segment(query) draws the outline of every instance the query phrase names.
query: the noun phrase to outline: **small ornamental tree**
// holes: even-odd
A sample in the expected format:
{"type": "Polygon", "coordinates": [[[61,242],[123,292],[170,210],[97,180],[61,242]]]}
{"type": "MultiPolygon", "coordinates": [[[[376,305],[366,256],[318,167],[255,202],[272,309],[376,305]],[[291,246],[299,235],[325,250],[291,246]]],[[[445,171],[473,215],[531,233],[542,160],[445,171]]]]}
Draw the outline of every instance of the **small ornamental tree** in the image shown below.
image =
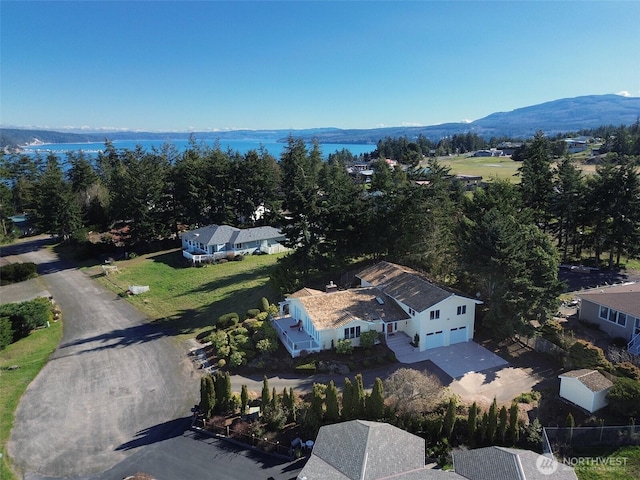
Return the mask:
{"type": "Polygon", "coordinates": [[[475,401],[469,409],[468,418],[468,436],[467,440],[470,445],[474,445],[477,429],[477,423],[478,407],[475,401]]]}
{"type": "Polygon", "coordinates": [[[268,379],[265,374],[263,381],[263,385],[262,389],[261,400],[260,411],[264,413],[265,409],[270,403],[271,398],[270,397],[270,391],[269,386],[268,379]]]}
{"type": "Polygon", "coordinates": [[[378,336],[378,332],[374,330],[371,330],[366,332],[362,332],[360,336],[360,346],[366,349],[371,348],[375,345],[375,341],[377,340],[378,336]]]}
{"type": "Polygon", "coordinates": [[[498,422],[498,426],[497,437],[501,444],[505,444],[506,438],[506,433],[508,426],[508,412],[504,404],[499,411],[498,422]]]}
{"type": "Polygon", "coordinates": [[[509,410],[509,423],[508,430],[511,443],[514,444],[518,443],[520,434],[519,429],[518,416],[519,412],[518,403],[514,401],[511,406],[509,410]]]}
{"type": "Polygon", "coordinates": [[[336,344],[336,352],[339,354],[348,355],[352,353],[353,353],[353,347],[352,343],[350,339],[339,339],[336,344]]]}
{"type": "Polygon", "coordinates": [[[215,399],[214,384],[211,375],[206,375],[201,378],[200,399],[200,411],[206,418],[210,417],[211,413],[215,406],[215,399]]]}
{"type": "Polygon", "coordinates": [[[345,378],[343,389],[342,402],[342,419],[345,421],[353,419],[354,401],[354,389],[352,384],[349,378],[345,378]]]}
{"type": "Polygon", "coordinates": [[[487,440],[490,444],[494,443],[497,431],[498,418],[498,414],[497,401],[495,397],[490,407],[488,415],[487,433],[487,440]]]}
{"type": "Polygon", "coordinates": [[[456,405],[455,398],[451,396],[449,402],[445,416],[443,421],[442,432],[443,437],[449,439],[452,435],[455,424],[456,418],[456,405]]]}
{"type": "Polygon", "coordinates": [[[325,394],[325,398],[326,412],[325,417],[327,422],[332,423],[338,422],[340,420],[340,416],[338,398],[338,392],[333,380],[331,380],[326,390],[325,394]]]}
{"type": "Polygon", "coordinates": [[[640,382],[629,378],[619,377],[615,381],[607,395],[607,399],[609,403],[609,407],[614,414],[626,417],[635,417],[640,415],[640,382]]]}

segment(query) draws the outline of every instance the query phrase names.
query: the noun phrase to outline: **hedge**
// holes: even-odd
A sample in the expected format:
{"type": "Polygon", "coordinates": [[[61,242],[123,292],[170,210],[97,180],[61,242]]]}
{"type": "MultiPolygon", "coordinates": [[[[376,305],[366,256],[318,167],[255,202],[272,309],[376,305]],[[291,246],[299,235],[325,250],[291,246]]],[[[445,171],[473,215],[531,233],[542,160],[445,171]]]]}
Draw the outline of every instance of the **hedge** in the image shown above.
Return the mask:
{"type": "Polygon", "coordinates": [[[30,262],[26,263],[17,263],[5,265],[0,268],[0,285],[7,285],[24,281],[37,276],[37,267],[35,263],[30,262]]]}
{"type": "Polygon", "coordinates": [[[239,322],[239,315],[233,311],[232,313],[228,313],[220,316],[216,322],[216,326],[220,328],[224,328],[229,327],[235,325],[239,322]]]}

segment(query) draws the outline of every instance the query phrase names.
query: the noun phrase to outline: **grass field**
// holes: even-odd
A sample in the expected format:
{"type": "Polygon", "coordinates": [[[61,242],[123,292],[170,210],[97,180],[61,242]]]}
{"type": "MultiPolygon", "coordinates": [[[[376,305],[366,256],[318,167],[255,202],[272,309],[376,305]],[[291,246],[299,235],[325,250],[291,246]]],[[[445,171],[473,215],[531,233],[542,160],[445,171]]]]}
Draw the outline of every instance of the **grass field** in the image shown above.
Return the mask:
{"type": "Polygon", "coordinates": [[[118,272],[103,276],[102,271],[95,267],[89,270],[99,282],[119,294],[123,294],[132,285],[149,285],[150,291],[143,294],[129,297],[129,301],[145,314],[153,320],[163,321],[180,335],[196,335],[214,323],[220,315],[236,311],[242,319],[248,309],[259,307],[261,297],[266,297],[272,302],[276,300],[274,293],[269,284],[270,269],[283,254],[273,255],[246,256],[244,260],[202,267],[185,267],[180,249],[146,255],[134,259],[118,262],[118,272]]]}
{"type": "Polygon", "coordinates": [[[616,449],[613,447],[606,447],[603,449],[585,451],[581,457],[587,460],[585,463],[576,465],[574,469],[579,480],[636,480],[640,478],[640,446],[628,446],[616,449]],[[595,461],[588,461],[591,459],[595,461]]]}
{"type": "Polygon", "coordinates": [[[0,353],[0,450],[3,455],[0,461],[0,479],[7,480],[15,478],[9,467],[6,451],[6,446],[14,419],[14,413],[21,397],[28,386],[45,364],[49,356],[56,348],[62,336],[62,322],[51,323],[51,328],[42,329],[32,332],[29,336],[10,345],[0,353]],[[8,369],[14,366],[19,366],[15,369],[8,369]]]}

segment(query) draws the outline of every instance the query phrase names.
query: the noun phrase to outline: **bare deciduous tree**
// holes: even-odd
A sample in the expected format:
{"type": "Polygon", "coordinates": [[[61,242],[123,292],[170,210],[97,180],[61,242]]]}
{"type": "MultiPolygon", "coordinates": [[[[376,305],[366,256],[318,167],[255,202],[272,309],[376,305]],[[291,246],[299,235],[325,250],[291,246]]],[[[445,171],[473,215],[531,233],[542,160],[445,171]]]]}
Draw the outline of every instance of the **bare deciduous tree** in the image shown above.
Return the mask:
{"type": "Polygon", "coordinates": [[[437,377],[430,373],[426,373],[413,369],[403,368],[397,370],[388,377],[384,382],[384,388],[385,398],[394,409],[398,412],[423,412],[428,410],[437,404],[443,399],[444,389],[441,383],[437,377]]]}

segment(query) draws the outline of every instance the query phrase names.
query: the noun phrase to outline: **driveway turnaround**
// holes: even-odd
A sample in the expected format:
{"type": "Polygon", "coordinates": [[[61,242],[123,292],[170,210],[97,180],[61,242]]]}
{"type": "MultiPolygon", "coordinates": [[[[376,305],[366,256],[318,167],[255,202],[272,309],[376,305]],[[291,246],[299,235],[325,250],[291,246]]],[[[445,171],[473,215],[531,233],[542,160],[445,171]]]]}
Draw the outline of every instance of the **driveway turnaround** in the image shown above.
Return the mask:
{"type": "Polygon", "coordinates": [[[21,399],[8,445],[8,453],[26,479],[45,477],[84,478],[109,469],[141,449],[170,438],[184,431],[184,418],[189,415],[189,407],[196,401],[199,382],[185,353],[173,340],[147,321],[136,309],[115,294],[105,289],[43,247],[43,240],[19,251],[20,260],[38,263],[43,286],[54,298],[63,312],[64,330],[62,342],[21,399]]]}

